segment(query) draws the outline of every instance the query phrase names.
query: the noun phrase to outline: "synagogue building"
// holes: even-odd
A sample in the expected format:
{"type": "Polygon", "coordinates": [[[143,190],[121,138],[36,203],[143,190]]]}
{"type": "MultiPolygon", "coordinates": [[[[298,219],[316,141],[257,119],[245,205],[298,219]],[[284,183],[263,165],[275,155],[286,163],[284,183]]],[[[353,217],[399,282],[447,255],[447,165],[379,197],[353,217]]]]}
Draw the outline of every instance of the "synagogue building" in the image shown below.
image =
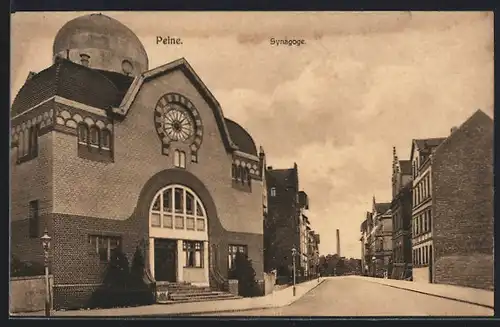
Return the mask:
{"type": "Polygon", "coordinates": [[[249,133],[236,122],[225,118],[220,104],[186,60],[182,58],[151,69],[148,64],[148,56],[142,43],[131,30],[116,20],[101,14],[91,14],[69,21],[58,31],[53,44],[53,64],[40,72],[31,73],[15,98],[11,110],[11,230],[12,254],[21,260],[44,262],[40,240],[45,228],[51,237],[50,272],[53,276],[54,306],[84,305],[99,285],[112,253],[117,247],[131,260],[137,248],[144,252],[146,273],[156,282],[181,283],[227,291],[228,277],[235,250],[247,254],[252,263],[258,282],[263,280],[263,198],[264,152],[258,150],[249,133]]]}

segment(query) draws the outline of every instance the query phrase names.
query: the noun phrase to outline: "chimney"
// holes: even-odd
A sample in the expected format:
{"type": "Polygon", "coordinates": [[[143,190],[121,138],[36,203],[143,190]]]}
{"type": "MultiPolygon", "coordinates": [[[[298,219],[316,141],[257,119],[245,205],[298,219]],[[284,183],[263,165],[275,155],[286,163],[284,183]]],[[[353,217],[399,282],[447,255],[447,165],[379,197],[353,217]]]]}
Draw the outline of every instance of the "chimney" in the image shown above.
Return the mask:
{"type": "Polygon", "coordinates": [[[453,126],[450,131],[450,135],[451,134],[457,130],[458,128],[455,126],[453,126]]]}
{"type": "Polygon", "coordinates": [[[338,228],[336,231],[337,248],[337,254],[340,258],[341,255],[340,248],[340,232],[338,228]]]}

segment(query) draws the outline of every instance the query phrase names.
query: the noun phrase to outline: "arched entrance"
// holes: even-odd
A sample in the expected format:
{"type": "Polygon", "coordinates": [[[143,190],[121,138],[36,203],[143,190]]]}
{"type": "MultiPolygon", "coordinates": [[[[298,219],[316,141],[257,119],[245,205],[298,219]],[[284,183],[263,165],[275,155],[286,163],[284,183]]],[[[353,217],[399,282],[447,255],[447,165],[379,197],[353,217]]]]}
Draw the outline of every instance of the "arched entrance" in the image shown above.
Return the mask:
{"type": "Polygon", "coordinates": [[[173,184],[160,189],[155,195],[149,209],[149,260],[150,270],[154,278],[160,282],[189,282],[193,284],[209,285],[208,266],[208,222],[205,207],[196,193],[188,187],[178,184],[173,184]]]}

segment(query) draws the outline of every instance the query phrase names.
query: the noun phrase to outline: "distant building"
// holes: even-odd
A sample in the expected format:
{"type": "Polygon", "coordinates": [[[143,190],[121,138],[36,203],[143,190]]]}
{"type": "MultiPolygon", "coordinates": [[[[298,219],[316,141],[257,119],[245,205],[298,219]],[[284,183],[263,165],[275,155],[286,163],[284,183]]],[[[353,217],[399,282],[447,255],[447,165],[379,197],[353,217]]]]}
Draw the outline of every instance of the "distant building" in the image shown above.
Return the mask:
{"type": "Polygon", "coordinates": [[[453,128],[450,135],[446,138],[419,140],[413,140],[411,158],[413,166],[413,275],[415,281],[424,281],[490,289],[494,287],[493,270],[493,119],[479,110],[458,128],[453,128]]]}
{"type": "Polygon", "coordinates": [[[361,272],[363,275],[368,274],[368,262],[370,262],[371,258],[371,253],[369,253],[369,249],[367,241],[368,235],[368,219],[369,211],[368,213],[367,211],[365,220],[362,223],[360,227],[361,237],[360,236],[361,248],[361,272]]]}
{"type": "Polygon", "coordinates": [[[299,192],[298,171],[298,167],[294,163],[294,167],[289,169],[274,169],[271,167],[267,167],[266,174],[266,183],[268,191],[268,210],[264,225],[264,246],[265,270],[270,271],[277,268],[278,276],[291,276],[292,268],[292,247],[297,250],[296,262],[297,274],[303,274],[307,265],[307,255],[304,246],[306,240],[305,235],[306,230],[305,223],[307,219],[305,212],[308,208],[308,198],[306,192],[299,192]]]}
{"type": "Polygon", "coordinates": [[[313,277],[317,277],[319,273],[319,250],[320,238],[319,234],[316,234],[312,229],[309,233],[308,251],[309,263],[309,274],[313,277]]]}
{"type": "Polygon", "coordinates": [[[410,160],[399,160],[396,152],[396,148],[393,148],[392,181],[392,199],[391,206],[393,233],[392,236],[393,266],[391,278],[396,279],[402,279],[411,277],[412,261],[411,218],[412,220],[412,185],[411,181],[412,175],[412,166],[410,160]]]}
{"type": "Polygon", "coordinates": [[[381,277],[388,273],[391,267],[390,265],[392,261],[392,215],[390,210],[391,204],[389,203],[377,203],[374,196],[373,199],[373,205],[371,214],[368,217],[368,228],[369,226],[367,241],[368,253],[372,255],[368,262],[369,268],[369,274],[372,276],[376,276],[381,277]]]}

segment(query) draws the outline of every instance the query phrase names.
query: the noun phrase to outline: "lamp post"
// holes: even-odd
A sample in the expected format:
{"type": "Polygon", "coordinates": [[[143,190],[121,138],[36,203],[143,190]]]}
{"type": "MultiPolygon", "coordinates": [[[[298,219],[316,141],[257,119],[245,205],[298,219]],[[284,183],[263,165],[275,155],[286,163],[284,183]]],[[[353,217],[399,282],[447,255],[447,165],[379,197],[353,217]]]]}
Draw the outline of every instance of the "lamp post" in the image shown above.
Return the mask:
{"type": "Polygon", "coordinates": [[[319,252],[320,251],[316,250],[315,254],[316,256],[316,261],[315,259],[316,266],[317,280],[318,284],[320,280],[319,262],[320,264],[319,259],[319,252]]]}
{"type": "Polygon", "coordinates": [[[293,296],[296,296],[296,267],[295,258],[297,251],[295,247],[295,245],[292,249],[292,253],[293,271],[293,296]]]}
{"type": "Polygon", "coordinates": [[[45,316],[50,316],[51,305],[50,304],[50,296],[49,273],[49,269],[48,265],[49,261],[49,254],[51,237],[48,234],[47,229],[45,229],[44,234],[41,238],[42,245],[44,253],[44,257],[45,279],[46,294],[45,299],[45,316]]]}
{"type": "Polygon", "coordinates": [[[373,276],[376,277],[376,257],[374,256],[373,255],[372,260],[374,269],[373,276]]]}

